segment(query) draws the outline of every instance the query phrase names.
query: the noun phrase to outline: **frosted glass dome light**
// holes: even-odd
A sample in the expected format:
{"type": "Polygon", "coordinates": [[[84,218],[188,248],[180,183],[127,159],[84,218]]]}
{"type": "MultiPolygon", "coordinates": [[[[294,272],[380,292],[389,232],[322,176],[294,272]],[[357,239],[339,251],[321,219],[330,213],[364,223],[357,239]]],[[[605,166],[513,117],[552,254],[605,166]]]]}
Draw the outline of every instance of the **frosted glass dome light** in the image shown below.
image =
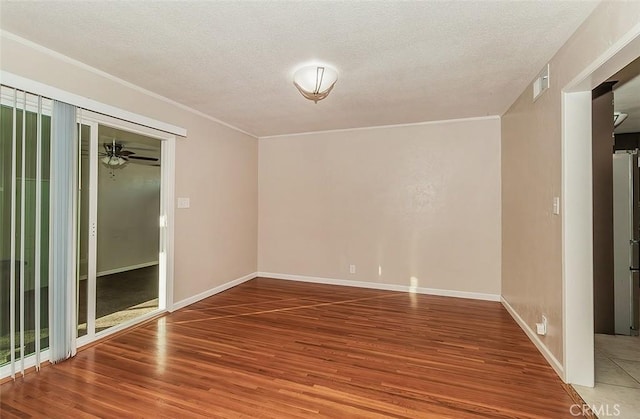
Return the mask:
{"type": "Polygon", "coordinates": [[[614,128],[619,126],[623,122],[627,119],[628,115],[628,114],[621,112],[614,112],[614,118],[613,116],[614,124],[614,128]]]}
{"type": "Polygon", "coordinates": [[[316,103],[321,100],[327,97],[333,88],[337,80],[338,73],[334,68],[324,65],[310,65],[298,69],[294,74],[293,81],[295,86],[305,98],[312,100],[316,103]]]}

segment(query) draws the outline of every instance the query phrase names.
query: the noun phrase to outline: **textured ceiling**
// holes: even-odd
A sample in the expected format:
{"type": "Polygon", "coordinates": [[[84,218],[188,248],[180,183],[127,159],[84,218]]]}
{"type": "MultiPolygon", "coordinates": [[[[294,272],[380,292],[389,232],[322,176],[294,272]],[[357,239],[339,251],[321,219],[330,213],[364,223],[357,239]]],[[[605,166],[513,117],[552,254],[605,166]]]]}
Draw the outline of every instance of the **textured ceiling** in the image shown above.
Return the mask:
{"type": "Polygon", "coordinates": [[[477,1],[436,1],[318,2],[314,1],[246,2],[162,2],[148,1],[126,2],[1,2],[1,28],[200,111],[258,136],[502,114],[598,3],[591,1],[477,1]],[[316,59],[335,65],[340,76],[331,96],[317,104],[304,99],[292,84],[291,73],[299,64],[316,59]]]}

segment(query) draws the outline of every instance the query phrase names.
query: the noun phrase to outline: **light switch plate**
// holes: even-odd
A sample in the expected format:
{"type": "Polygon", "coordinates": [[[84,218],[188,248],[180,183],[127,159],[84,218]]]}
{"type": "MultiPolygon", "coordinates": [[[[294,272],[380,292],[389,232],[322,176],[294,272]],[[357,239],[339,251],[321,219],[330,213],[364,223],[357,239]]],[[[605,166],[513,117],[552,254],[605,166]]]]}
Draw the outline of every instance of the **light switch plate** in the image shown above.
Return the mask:
{"type": "Polygon", "coordinates": [[[186,198],[182,197],[184,198],[177,198],[177,208],[182,209],[190,208],[190,198],[186,198]]]}
{"type": "Polygon", "coordinates": [[[559,215],[560,213],[560,198],[558,197],[554,197],[553,200],[553,214],[555,215],[559,215]]]}

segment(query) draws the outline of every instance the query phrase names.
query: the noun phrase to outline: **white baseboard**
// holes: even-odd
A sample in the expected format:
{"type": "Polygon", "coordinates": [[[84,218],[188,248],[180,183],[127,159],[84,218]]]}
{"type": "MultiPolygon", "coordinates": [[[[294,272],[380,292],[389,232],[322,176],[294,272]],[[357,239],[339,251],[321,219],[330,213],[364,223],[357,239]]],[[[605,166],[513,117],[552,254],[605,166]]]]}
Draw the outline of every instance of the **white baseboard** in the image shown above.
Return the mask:
{"type": "Polygon", "coordinates": [[[549,350],[546,345],[542,342],[538,336],[520,316],[510,304],[503,298],[500,299],[503,305],[512,317],[529,338],[543,356],[563,381],[565,381],[564,367],[562,365],[557,359],[549,350]]]}
{"type": "MultiPolygon", "coordinates": [[[[160,263],[157,261],[153,261],[140,264],[122,267],[109,270],[105,271],[98,272],[95,276],[98,277],[110,275],[124,272],[143,268],[157,265],[160,263]]],[[[82,275],[78,278],[81,280],[86,280],[88,275],[82,275]]]]}
{"type": "Polygon", "coordinates": [[[174,303],[169,310],[171,312],[180,309],[204,299],[229,289],[252,279],[256,278],[259,275],[255,272],[254,272],[223,284],[193,296],[174,303]]]}
{"type": "Polygon", "coordinates": [[[129,266],[127,266],[113,269],[99,272],[97,273],[97,277],[110,275],[113,274],[139,269],[152,266],[158,265],[158,260],[129,266]]]}
{"type": "Polygon", "coordinates": [[[266,272],[258,272],[256,276],[261,277],[306,282],[334,285],[355,287],[404,292],[412,292],[420,294],[425,294],[452,297],[491,301],[500,301],[500,295],[496,294],[481,293],[420,287],[413,287],[406,285],[389,284],[338,279],[286,274],[266,272]]]}

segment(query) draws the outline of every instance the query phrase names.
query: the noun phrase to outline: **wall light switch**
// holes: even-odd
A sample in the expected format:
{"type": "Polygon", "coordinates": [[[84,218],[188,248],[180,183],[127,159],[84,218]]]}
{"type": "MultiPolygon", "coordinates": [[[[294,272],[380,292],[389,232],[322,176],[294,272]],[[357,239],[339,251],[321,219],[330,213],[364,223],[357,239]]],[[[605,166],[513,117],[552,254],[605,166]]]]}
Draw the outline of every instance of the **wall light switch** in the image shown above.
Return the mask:
{"type": "Polygon", "coordinates": [[[533,99],[534,101],[545,91],[549,88],[549,76],[550,66],[548,63],[539,74],[533,84],[533,99]]]}
{"type": "Polygon", "coordinates": [[[177,208],[182,209],[190,208],[190,198],[186,197],[188,198],[177,198],[177,208]]]}
{"type": "Polygon", "coordinates": [[[559,215],[560,213],[560,198],[558,197],[554,197],[553,200],[553,214],[555,215],[559,215]]]}

